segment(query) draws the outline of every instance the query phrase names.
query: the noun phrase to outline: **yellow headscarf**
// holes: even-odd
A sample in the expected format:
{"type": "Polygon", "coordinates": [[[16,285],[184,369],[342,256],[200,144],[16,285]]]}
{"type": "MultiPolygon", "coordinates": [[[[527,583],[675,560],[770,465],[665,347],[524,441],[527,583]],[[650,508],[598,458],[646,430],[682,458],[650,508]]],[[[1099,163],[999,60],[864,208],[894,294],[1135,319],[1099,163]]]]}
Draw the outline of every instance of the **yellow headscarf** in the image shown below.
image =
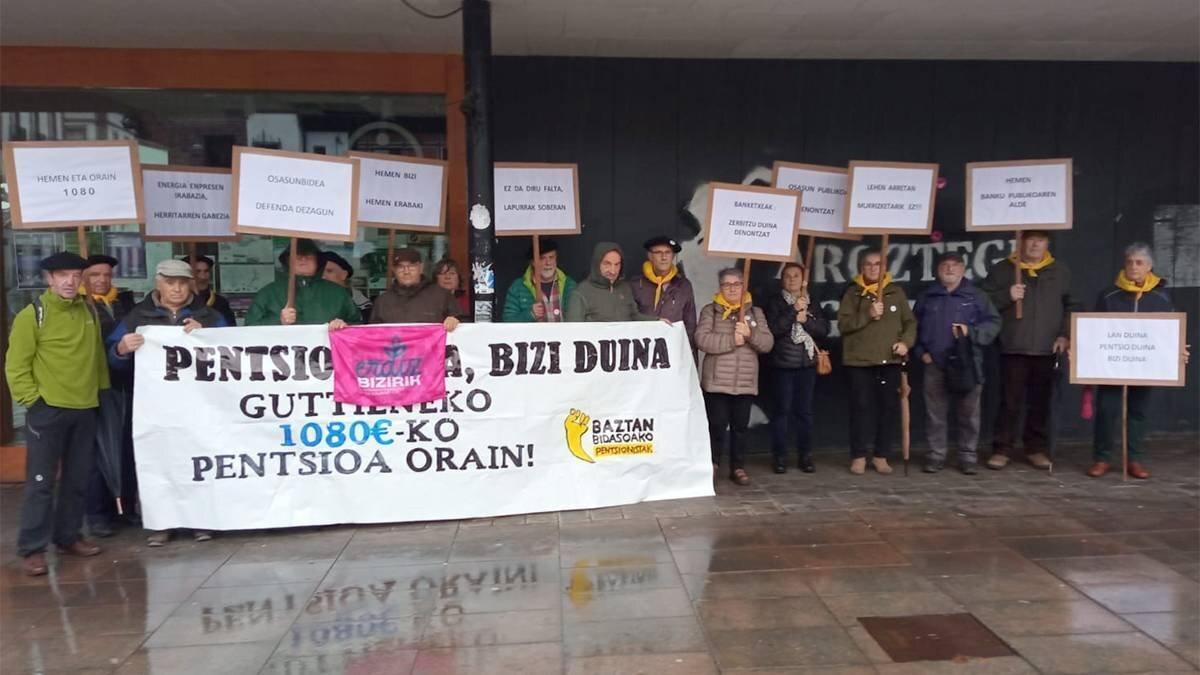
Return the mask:
{"type": "MultiPolygon", "coordinates": [[[[877,298],[881,298],[880,290],[881,282],[877,282],[867,285],[861,273],[854,278],[854,282],[862,289],[861,296],[873,295],[877,298]]],[[[893,279],[891,273],[885,273],[881,281],[884,287],[891,283],[893,279]]]]}
{"type": "Polygon", "coordinates": [[[713,297],[713,302],[724,309],[722,316],[722,320],[728,319],[733,312],[738,311],[740,307],[752,305],[752,299],[751,295],[748,291],[744,293],[741,305],[731,303],[725,299],[722,293],[718,292],[713,297]]]}
{"type": "Polygon", "coordinates": [[[1161,279],[1151,271],[1147,273],[1142,285],[1139,286],[1125,276],[1123,269],[1116,277],[1115,284],[1119,289],[1136,294],[1136,299],[1140,300],[1144,293],[1151,291],[1161,282],[1161,279]]]}
{"type": "Polygon", "coordinates": [[[650,261],[648,260],[643,262],[642,271],[646,279],[657,285],[656,286],[653,308],[657,309],[661,301],[661,297],[664,286],[670,281],[677,276],[678,272],[677,266],[673,265],[667,274],[661,277],[657,276],[650,261]]]}
{"type": "Polygon", "coordinates": [[[1008,260],[1023,271],[1028,273],[1030,277],[1036,278],[1038,276],[1037,272],[1052,264],[1055,260],[1048,251],[1040,262],[1034,263],[1026,263],[1020,260],[1019,254],[1015,253],[1009,256],[1008,260]]]}
{"type": "Polygon", "coordinates": [[[112,286],[107,293],[101,294],[87,293],[86,288],[81,285],[80,290],[95,302],[104,304],[111,307],[113,302],[116,300],[119,292],[116,286],[112,286]]]}

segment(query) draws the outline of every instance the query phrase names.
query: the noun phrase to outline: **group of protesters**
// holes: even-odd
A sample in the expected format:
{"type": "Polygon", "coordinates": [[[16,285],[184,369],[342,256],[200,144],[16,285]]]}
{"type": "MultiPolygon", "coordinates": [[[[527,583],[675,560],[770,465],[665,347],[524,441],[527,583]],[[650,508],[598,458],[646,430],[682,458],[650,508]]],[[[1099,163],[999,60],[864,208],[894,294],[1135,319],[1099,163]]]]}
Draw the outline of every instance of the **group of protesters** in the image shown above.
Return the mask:
{"type": "MultiPolygon", "coordinates": [[[[986,466],[999,471],[1009,463],[1020,436],[1026,462],[1039,469],[1049,469],[1048,424],[1054,371],[1069,348],[1070,313],[1081,308],[1072,297],[1070,270],[1050,254],[1048,232],[1026,232],[1012,256],[995,264],[978,286],[966,278],[963,256],[950,250],[937,257],[937,280],[910,305],[902,288],[893,282],[880,251],[868,251],[859,257],[859,273],[842,296],[836,317],[850,392],[848,416],[851,473],[889,474],[897,421],[902,368],[910,359],[921,361],[929,448],[924,470],[936,474],[947,463],[949,419],[956,417],[958,465],[963,474],[976,474],[985,348],[999,339],[1003,397],[986,466]]],[[[26,575],[46,574],[45,550],[53,543],[65,555],[96,556],[101,548],[81,533],[100,538],[113,534],[115,497],[134,510],[136,490],[131,441],[133,360],[144,339],[137,331],[142,326],[180,326],[184,331],[237,325],[229,302],[212,288],[215,260],[205,256],[163,261],[156,266],[154,290],[139,302],[112,284],[117,259],[60,252],[41,261],[47,291],[15,316],[5,371],[13,399],[27,408],[27,474],[18,545],[26,575]],[[121,495],[113,495],[94,464],[96,439],[101,425],[117,425],[127,470],[121,495]]],[[[676,262],[681,246],[668,236],[648,239],[640,269],[628,263],[620,245],[606,242],[596,245],[587,277],[576,282],[559,267],[557,245],[547,238],[505,295],[502,319],[507,322],[587,322],[662,321],[681,324],[700,360],[700,382],[708,418],[714,480],[724,460],[733,483],[746,486],[745,446],[752,406],[763,382],[772,388],[771,443],[774,472],[787,473],[793,448],[800,471],[812,473],[813,402],[817,378],[831,369],[827,347],[833,322],[809,295],[807,270],[799,263],[784,264],[777,287],[760,300],[751,296],[741,268],[721,269],[718,292],[698,311],[694,288],[676,262]]],[[[354,269],[349,261],[302,238],[279,258],[293,279],[276,281],[259,290],[245,315],[244,325],[327,325],[331,331],[362,323],[439,323],[452,332],[469,314],[458,265],[440,260],[427,278],[421,252],[407,247],[392,255],[388,288],[372,300],[348,285],[354,269]]],[[[1126,248],[1123,269],[1097,302],[1097,311],[1171,312],[1171,300],[1153,269],[1152,250],[1142,243],[1126,248]]],[[[1113,427],[1120,414],[1120,387],[1099,387],[1091,477],[1104,476],[1112,461],[1113,427]]],[[[1135,388],[1129,398],[1129,475],[1144,479],[1150,475],[1141,462],[1150,388],[1135,388]]],[[[173,533],[152,532],[147,544],[163,546],[173,533]]],[[[196,541],[210,539],[209,531],[193,531],[196,541]]]]}

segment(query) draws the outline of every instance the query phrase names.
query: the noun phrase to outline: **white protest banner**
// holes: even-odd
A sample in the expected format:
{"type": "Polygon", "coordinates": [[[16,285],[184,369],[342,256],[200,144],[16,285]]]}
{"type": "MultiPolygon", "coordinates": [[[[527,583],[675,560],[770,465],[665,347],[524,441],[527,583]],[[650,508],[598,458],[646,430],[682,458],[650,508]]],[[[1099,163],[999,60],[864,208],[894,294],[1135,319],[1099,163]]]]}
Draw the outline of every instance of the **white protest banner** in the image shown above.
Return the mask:
{"type": "Polygon", "coordinates": [[[558,164],[498,162],[494,166],[495,231],[497,236],[579,234],[581,230],[577,164],[558,164]]]}
{"type": "MultiPolygon", "coordinates": [[[[188,334],[175,327],[139,328],[146,341],[136,354],[133,435],[144,524],[154,530],[183,527],[223,530],[484,517],[565,509],[597,508],[653,500],[713,495],[712,471],[705,411],[690,347],[682,326],[648,323],[547,324],[535,333],[517,324],[462,325],[448,336],[446,398],[410,408],[362,408],[335,402],[328,330],[323,326],[199,329],[188,334]]],[[[402,350],[393,350],[355,368],[362,377],[404,368],[402,350]]]]}
{"type": "Polygon", "coordinates": [[[353,159],[305,153],[234,146],[233,151],[233,190],[232,209],[234,230],[239,233],[312,238],[324,240],[351,241],[355,239],[357,224],[358,163],[353,159]]]}
{"type": "Polygon", "coordinates": [[[852,161],[849,166],[849,190],[846,203],[846,231],[856,234],[927,234],[931,233],[938,171],[938,164],[890,162],[852,161]]]}
{"type": "Polygon", "coordinates": [[[801,211],[797,230],[798,234],[848,240],[857,240],[861,237],[845,232],[846,221],[845,213],[848,184],[847,169],[843,168],[777,161],[773,167],[773,184],[775,188],[802,193],[801,211]]]}
{"type": "Polygon", "coordinates": [[[967,192],[965,225],[968,231],[1003,230],[1007,231],[1032,229],[1043,230],[1071,229],[1073,225],[1073,180],[1072,159],[1056,159],[989,162],[975,162],[966,164],[966,188],[967,192]]]}
{"type": "Polygon", "coordinates": [[[231,173],[229,169],[170,165],[143,165],[142,170],[143,188],[146,216],[142,232],[145,241],[216,241],[237,239],[237,233],[233,231],[231,217],[231,173]]]}
{"type": "Polygon", "coordinates": [[[14,229],[58,228],[139,223],[143,221],[142,188],[136,143],[131,140],[78,142],[54,141],[6,141],[3,150],[5,176],[8,186],[12,222],[14,229]]]}
{"type": "Polygon", "coordinates": [[[1185,366],[1181,349],[1186,343],[1186,313],[1087,313],[1072,313],[1072,345],[1070,383],[1075,384],[1158,386],[1185,386],[1185,366]]]}
{"type": "Polygon", "coordinates": [[[797,244],[796,230],[801,202],[801,193],[773,188],[713,182],[710,187],[704,248],[706,255],[737,257],[765,260],[792,261],[796,260],[797,244]]]}
{"type": "Polygon", "coordinates": [[[445,208],[448,185],[448,163],[441,160],[361,152],[350,152],[346,155],[359,162],[358,224],[381,228],[429,232],[445,232],[445,208]]]}

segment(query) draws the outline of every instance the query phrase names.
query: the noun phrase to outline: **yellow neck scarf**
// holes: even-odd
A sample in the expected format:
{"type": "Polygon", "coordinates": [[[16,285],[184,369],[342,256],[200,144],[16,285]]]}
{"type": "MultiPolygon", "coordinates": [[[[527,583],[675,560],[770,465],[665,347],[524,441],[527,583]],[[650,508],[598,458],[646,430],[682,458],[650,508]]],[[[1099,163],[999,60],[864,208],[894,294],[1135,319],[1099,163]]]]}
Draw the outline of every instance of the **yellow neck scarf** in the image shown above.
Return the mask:
{"type": "Polygon", "coordinates": [[[653,308],[657,309],[661,300],[662,292],[665,285],[678,275],[678,268],[674,264],[668,273],[661,277],[657,276],[650,261],[643,261],[642,272],[646,279],[657,285],[656,286],[653,308]]]}
{"type": "MultiPolygon", "coordinates": [[[[113,285],[107,293],[101,294],[87,293],[87,294],[94,302],[101,303],[111,307],[118,295],[118,289],[113,285]]],[[[82,287],[81,288],[86,294],[86,289],[82,287]]]]}
{"type": "MultiPolygon", "coordinates": [[[[861,296],[873,295],[877,298],[881,298],[881,282],[872,283],[867,285],[861,273],[854,278],[854,282],[862,289],[861,296]]],[[[885,273],[882,279],[882,286],[885,287],[893,281],[891,273],[885,273]]]]}
{"type": "Polygon", "coordinates": [[[1128,279],[1122,270],[1116,278],[1115,285],[1120,289],[1127,292],[1136,293],[1136,299],[1140,300],[1144,293],[1151,291],[1161,282],[1161,278],[1157,277],[1152,271],[1148,273],[1141,286],[1128,279]]]}
{"type": "Polygon", "coordinates": [[[743,306],[748,306],[752,305],[752,298],[750,292],[744,292],[742,303],[740,305],[731,303],[724,298],[723,294],[719,292],[714,295],[713,300],[716,304],[724,309],[722,316],[722,320],[728,319],[732,313],[739,310],[743,306]]]}
{"type": "Polygon", "coordinates": [[[1048,251],[1040,262],[1034,263],[1024,263],[1016,252],[1011,255],[1007,259],[1020,269],[1028,273],[1030,277],[1036,278],[1038,276],[1037,272],[1052,264],[1055,260],[1048,251]]]}

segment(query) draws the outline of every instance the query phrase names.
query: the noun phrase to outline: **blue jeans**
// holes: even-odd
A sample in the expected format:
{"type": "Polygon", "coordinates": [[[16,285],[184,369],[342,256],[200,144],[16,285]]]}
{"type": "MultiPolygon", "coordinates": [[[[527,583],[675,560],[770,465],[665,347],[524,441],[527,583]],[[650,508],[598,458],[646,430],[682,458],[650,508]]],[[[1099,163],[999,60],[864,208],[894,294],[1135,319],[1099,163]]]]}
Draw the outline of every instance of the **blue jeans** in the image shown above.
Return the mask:
{"type": "Polygon", "coordinates": [[[772,452],[776,464],[785,464],[788,456],[787,442],[789,427],[794,428],[798,457],[802,459],[810,456],[813,421],[812,407],[816,376],[816,369],[812,367],[791,369],[775,369],[773,373],[773,389],[775,409],[770,422],[772,441],[772,452]]]}

